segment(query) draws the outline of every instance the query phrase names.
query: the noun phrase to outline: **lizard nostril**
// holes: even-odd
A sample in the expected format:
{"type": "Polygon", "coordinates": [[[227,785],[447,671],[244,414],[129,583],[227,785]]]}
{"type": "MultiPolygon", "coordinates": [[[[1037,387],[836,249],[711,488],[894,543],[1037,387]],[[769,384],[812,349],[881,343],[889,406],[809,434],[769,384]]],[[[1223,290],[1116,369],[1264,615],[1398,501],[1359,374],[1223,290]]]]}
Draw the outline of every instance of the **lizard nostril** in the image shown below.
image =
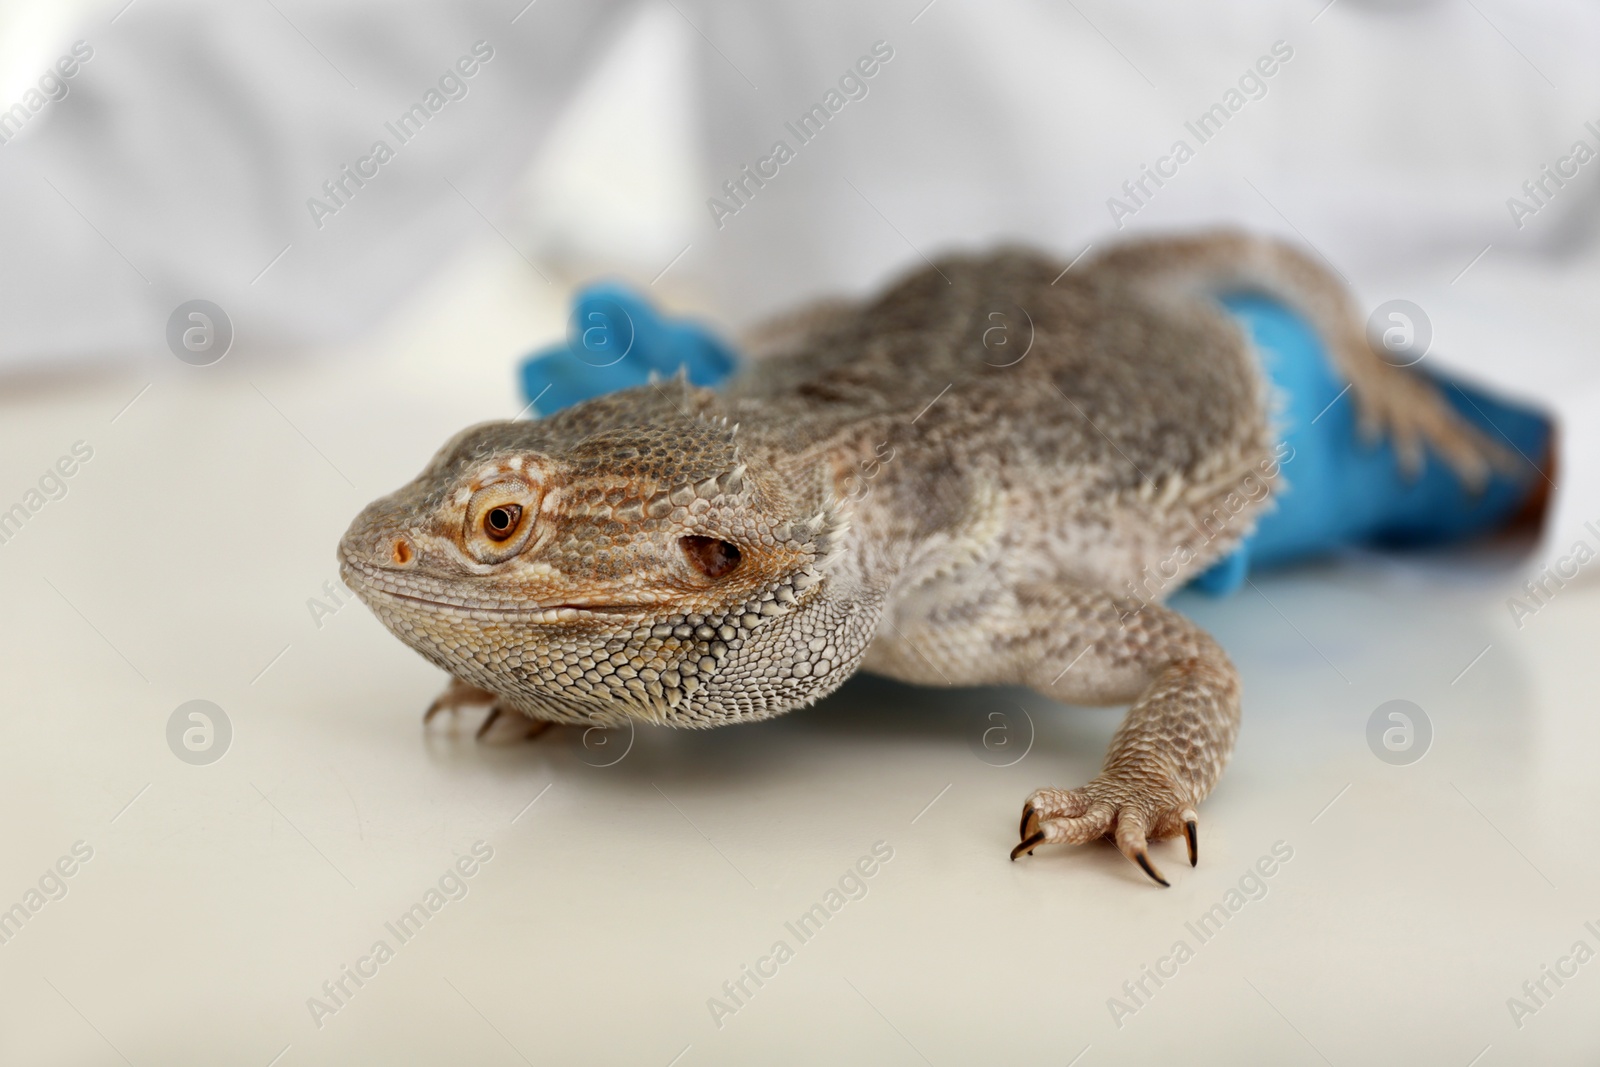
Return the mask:
{"type": "Polygon", "coordinates": [[[396,565],[405,566],[413,560],[413,551],[405,538],[396,538],[393,542],[391,552],[391,558],[396,565]]]}

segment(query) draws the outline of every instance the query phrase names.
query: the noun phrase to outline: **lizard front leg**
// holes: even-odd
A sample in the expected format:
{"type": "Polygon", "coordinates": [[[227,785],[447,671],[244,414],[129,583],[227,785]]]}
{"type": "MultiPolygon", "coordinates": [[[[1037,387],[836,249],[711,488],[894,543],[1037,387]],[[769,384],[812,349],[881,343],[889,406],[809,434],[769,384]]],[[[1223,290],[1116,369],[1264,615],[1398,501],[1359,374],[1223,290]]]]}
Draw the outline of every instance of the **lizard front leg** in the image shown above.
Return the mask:
{"type": "Polygon", "coordinates": [[[1191,865],[1198,859],[1196,806],[1215,785],[1235,744],[1239,723],[1241,686],[1235,669],[1218,644],[1194,624],[1166,607],[1094,591],[1072,590],[1056,594],[1031,594],[1019,601],[1025,634],[1053,634],[1024,669],[1024,682],[1051,698],[1077,704],[1133,703],[1113,738],[1103,768],[1090,783],[1075,789],[1038,789],[1024,805],[1020,843],[1012,852],[1013,860],[1044,844],[1080,844],[1109,835],[1125,856],[1163,887],[1168,884],[1148,858],[1147,840],[1186,835],[1191,865]],[[1048,618],[1054,621],[1052,629],[1040,629],[1048,618]]]}

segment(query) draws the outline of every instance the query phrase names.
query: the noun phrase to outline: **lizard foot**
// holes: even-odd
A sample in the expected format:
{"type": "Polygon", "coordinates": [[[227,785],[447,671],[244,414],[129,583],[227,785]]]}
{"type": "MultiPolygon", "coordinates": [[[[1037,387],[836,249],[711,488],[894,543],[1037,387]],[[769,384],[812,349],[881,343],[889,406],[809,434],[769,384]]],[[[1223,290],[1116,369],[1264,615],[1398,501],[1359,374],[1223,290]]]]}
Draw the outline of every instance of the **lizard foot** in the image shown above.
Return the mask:
{"type": "Polygon", "coordinates": [[[1153,864],[1147,852],[1147,841],[1185,835],[1191,866],[1198,862],[1197,815],[1191,802],[1170,783],[1162,779],[1123,772],[1113,776],[1100,775],[1083,787],[1069,790],[1046,788],[1035,791],[1024,806],[1020,830],[1021,842],[1011,852],[1012,860],[1031,853],[1041,844],[1079,844],[1109,836],[1125,856],[1140,867],[1155,882],[1165,887],[1170,885],[1153,864]]]}
{"type": "MultiPolygon", "coordinates": [[[[449,711],[452,715],[462,708],[489,705],[489,713],[474,735],[477,740],[483,740],[497,720],[504,714],[520,714],[502,705],[497,694],[452,677],[448,686],[428,708],[424,716],[424,726],[428,723],[441,711],[449,711]]],[[[525,740],[539,736],[554,724],[544,720],[528,720],[528,729],[524,736],[525,740]]]]}

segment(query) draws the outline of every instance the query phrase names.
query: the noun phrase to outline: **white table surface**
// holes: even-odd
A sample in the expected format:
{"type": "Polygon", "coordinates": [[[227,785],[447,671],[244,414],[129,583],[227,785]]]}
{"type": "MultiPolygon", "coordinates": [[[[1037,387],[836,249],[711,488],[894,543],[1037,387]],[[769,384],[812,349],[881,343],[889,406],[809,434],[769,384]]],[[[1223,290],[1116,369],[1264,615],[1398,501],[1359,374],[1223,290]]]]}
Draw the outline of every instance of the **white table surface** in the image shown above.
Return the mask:
{"type": "Polygon", "coordinates": [[[1591,1064],[1600,1059],[1600,962],[1588,961],[1517,1027],[1506,1001],[1581,940],[1600,950],[1600,848],[1596,842],[1600,589],[1571,585],[1517,629],[1504,577],[1434,565],[1352,560],[1275,578],[1228,600],[1182,602],[1232,653],[1246,680],[1245,726],[1229,772],[1201,812],[1201,866],[1191,871],[1174,841],[1154,849],[1174,888],[1161,891],[1105,844],[1007,862],[1022,799],[1038,784],[1078,785],[1092,775],[1121,712],[1058,708],[1023,691],[932,691],[862,677],[819,707],[769,723],[701,733],[642,729],[614,766],[569,730],[532,742],[474,742],[475,717],[423,731],[419,716],[444,679],[353,602],[315,623],[308,605],[336,575],[334,543],[361,505],[410,478],[448,435],[471,421],[516,413],[511,362],[530,342],[560,330],[562,300],[496,242],[467,255],[378,335],[335,352],[231,356],[209,369],[178,365],[153,337],[149,362],[114,374],[41,374],[0,385],[0,510],[81,439],[94,455],[0,553],[0,669],[8,712],[0,723],[0,909],[18,902],[79,841],[94,853],[0,950],[0,1062],[8,1064],[533,1064],[966,1063],[1591,1064]],[[1409,767],[1381,763],[1365,740],[1371,712],[1396,697],[1415,701],[1433,722],[1432,750],[1409,767]],[[191,698],[224,708],[234,736],[220,761],[193,767],[167,748],[168,717],[191,698]],[[879,841],[894,856],[805,944],[786,929],[879,841]],[[406,944],[385,929],[480,840],[493,854],[406,944]],[[1022,705],[1037,726],[1031,749],[1014,766],[993,767],[973,753],[989,712],[1022,705]],[[1204,944],[1188,929],[1280,841],[1294,855],[1204,944]],[[795,952],[719,1026],[707,1003],[781,939],[795,952]],[[307,1002],[384,938],[395,951],[335,1012],[315,1021],[307,1002]],[[1183,939],[1194,953],[1119,1026],[1107,1002],[1183,939]]]}

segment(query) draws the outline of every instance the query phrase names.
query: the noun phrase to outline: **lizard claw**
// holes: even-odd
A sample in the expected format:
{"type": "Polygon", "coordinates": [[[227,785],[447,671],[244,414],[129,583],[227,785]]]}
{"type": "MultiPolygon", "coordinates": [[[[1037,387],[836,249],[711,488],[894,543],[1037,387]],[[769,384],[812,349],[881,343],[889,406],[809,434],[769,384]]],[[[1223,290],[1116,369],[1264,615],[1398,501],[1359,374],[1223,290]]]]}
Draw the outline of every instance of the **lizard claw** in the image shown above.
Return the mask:
{"type": "Polygon", "coordinates": [[[1029,836],[1011,850],[1010,857],[1013,862],[1023,855],[1031,855],[1034,848],[1044,842],[1045,836],[1041,830],[1029,836]]]}
{"type": "Polygon", "coordinates": [[[431,703],[425,712],[423,722],[425,726],[441,711],[447,709],[453,713],[458,709],[459,705],[446,701],[447,690],[446,694],[442,694],[431,703]]]}
{"type": "Polygon", "coordinates": [[[1141,848],[1133,857],[1138,864],[1151,879],[1163,887],[1171,887],[1169,883],[1152,864],[1146,852],[1141,848]]]}
{"type": "Polygon", "coordinates": [[[495,703],[475,734],[475,740],[482,741],[497,720],[504,713],[499,705],[495,703]]]}

